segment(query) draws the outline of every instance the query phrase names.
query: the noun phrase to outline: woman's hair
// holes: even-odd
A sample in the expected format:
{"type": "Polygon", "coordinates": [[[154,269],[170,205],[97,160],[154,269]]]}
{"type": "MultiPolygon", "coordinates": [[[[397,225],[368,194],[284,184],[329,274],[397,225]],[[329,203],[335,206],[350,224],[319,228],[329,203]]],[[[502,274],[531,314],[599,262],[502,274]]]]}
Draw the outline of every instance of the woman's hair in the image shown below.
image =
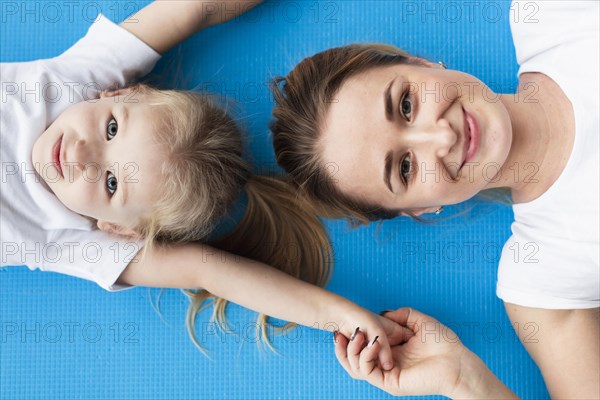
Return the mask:
{"type": "MultiPolygon", "coordinates": [[[[313,206],[283,177],[253,176],[249,163],[243,159],[242,133],[233,119],[208,95],[190,91],[159,90],[139,84],[139,90],[148,104],[160,115],[160,126],[155,127],[157,144],[164,146],[167,161],[162,165],[162,175],[165,179],[156,189],[160,195],[155,207],[136,229],[145,238],[145,252],[156,244],[200,241],[208,243],[208,237],[245,189],[247,200],[246,211],[241,221],[227,236],[209,244],[237,255],[268,264],[290,275],[323,287],[330,277],[332,252],[326,232],[313,206]]],[[[225,307],[228,301],[215,297],[203,289],[195,291],[184,291],[191,299],[186,322],[190,336],[199,349],[203,350],[195,337],[194,322],[197,313],[208,299],[213,298],[215,307],[214,315],[221,328],[225,320],[225,307]]],[[[266,327],[266,316],[259,315],[258,321],[267,344],[266,327]]]]}
{"type": "Polygon", "coordinates": [[[353,198],[341,192],[335,185],[336,165],[327,164],[322,160],[319,149],[323,121],[331,103],[336,101],[335,96],[346,80],[374,67],[403,64],[420,64],[420,60],[395,47],[381,44],[354,44],[330,49],[304,59],[285,77],[275,78],[271,86],[276,104],[273,111],[274,119],[271,124],[273,135],[273,141],[277,162],[290,174],[292,178],[309,196],[318,201],[321,213],[329,217],[346,217],[356,224],[399,216],[398,211],[388,210],[353,198]]]}

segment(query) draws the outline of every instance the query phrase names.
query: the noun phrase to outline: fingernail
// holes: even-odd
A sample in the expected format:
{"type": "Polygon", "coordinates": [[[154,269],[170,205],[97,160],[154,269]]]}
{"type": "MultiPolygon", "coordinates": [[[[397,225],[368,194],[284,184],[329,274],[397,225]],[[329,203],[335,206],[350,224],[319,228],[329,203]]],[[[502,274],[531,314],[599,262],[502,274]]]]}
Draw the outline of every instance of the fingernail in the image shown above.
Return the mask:
{"type": "Polygon", "coordinates": [[[333,333],[333,339],[334,343],[337,343],[337,336],[339,332],[338,330],[334,330],[333,333]]]}
{"type": "Polygon", "coordinates": [[[361,328],[357,327],[352,335],[351,334],[350,341],[353,341],[358,333],[360,329],[361,328]]]}
{"type": "Polygon", "coordinates": [[[388,361],[383,364],[383,368],[386,370],[388,370],[392,369],[393,365],[393,363],[388,361]]]}
{"type": "Polygon", "coordinates": [[[376,336],[367,346],[367,348],[371,348],[375,343],[378,339],[379,336],[376,336]]]}
{"type": "Polygon", "coordinates": [[[391,312],[394,310],[385,310],[383,311],[382,311],[378,314],[381,316],[385,316],[383,315],[389,312],[391,312]]]}

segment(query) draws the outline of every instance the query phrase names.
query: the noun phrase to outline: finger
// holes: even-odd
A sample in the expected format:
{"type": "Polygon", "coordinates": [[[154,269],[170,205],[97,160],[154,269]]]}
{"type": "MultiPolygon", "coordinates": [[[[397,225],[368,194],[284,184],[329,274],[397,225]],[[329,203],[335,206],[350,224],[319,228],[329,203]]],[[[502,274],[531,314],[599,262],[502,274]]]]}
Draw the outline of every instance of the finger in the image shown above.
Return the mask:
{"type": "Polygon", "coordinates": [[[382,389],[384,388],[384,372],[377,366],[378,354],[381,350],[381,344],[376,340],[370,343],[362,350],[359,361],[360,374],[360,378],[366,380],[371,384],[382,389]]]}
{"type": "Polygon", "coordinates": [[[334,344],[336,358],[341,365],[348,374],[354,377],[355,376],[354,372],[351,368],[348,360],[347,353],[347,348],[349,341],[344,335],[338,333],[334,334],[334,338],[335,346],[334,344]]]}
{"type": "MultiPolygon", "coordinates": [[[[380,364],[384,370],[389,370],[393,368],[394,362],[391,348],[387,336],[375,336],[370,343],[366,346],[371,348],[368,349],[372,349],[376,345],[380,349],[379,352],[378,357],[380,364]]],[[[360,367],[360,363],[359,361],[359,369],[360,367]]]]}
{"type": "Polygon", "coordinates": [[[382,349],[382,343],[378,341],[382,338],[375,337],[372,341],[368,343],[366,347],[361,351],[359,359],[359,364],[360,374],[363,379],[368,379],[370,374],[377,373],[378,367],[377,362],[379,358],[380,360],[382,349]]]}
{"type": "MultiPolygon", "coordinates": [[[[391,311],[387,311],[380,314],[379,320],[383,327],[385,331],[385,335],[390,346],[392,346],[404,343],[414,336],[414,332],[408,328],[403,326],[396,322],[388,318],[383,317],[384,314],[391,311]]],[[[368,336],[371,338],[372,334],[368,336]]],[[[377,331],[376,334],[380,334],[377,331]]]]}
{"type": "Polygon", "coordinates": [[[365,345],[365,337],[363,333],[359,331],[354,331],[356,332],[351,339],[348,345],[347,350],[347,355],[348,361],[352,370],[353,370],[354,374],[358,375],[359,367],[359,359],[360,353],[365,345]]]}
{"type": "Polygon", "coordinates": [[[412,309],[407,307],[403,307],[405,308],[400,308],[396,310],[392,311],[383,312],[381,315],[401,325],[402,325],[406,326],[408,319],[409,316],[412,309]]]}
{"type": "Polygon", "coordinates": [[[415,335],[415,332],[408,328],[397,323],[393,322],[394,325],[392,329],[388,332],[387,337],[390,346],[401,344],[406,342],[415,335]]]}
{"type": "Polygon", "coordinates": [[[419,332],[419,325],[423,322],[430,322],[428,321],[438,322],[430,317],[414,309],[409,307],[405,307],[391,312],[385,313],[384,317],[396,322],[401,325],[405,326],[414,332],[419,332]]]}
{"type": "Polygon", "coordinates": [[[403,343],[407,341],[416,334],[415,333],[411,328],[403,326],[399,325],[400,329],[400,337],[401,343],[403,343]]]}

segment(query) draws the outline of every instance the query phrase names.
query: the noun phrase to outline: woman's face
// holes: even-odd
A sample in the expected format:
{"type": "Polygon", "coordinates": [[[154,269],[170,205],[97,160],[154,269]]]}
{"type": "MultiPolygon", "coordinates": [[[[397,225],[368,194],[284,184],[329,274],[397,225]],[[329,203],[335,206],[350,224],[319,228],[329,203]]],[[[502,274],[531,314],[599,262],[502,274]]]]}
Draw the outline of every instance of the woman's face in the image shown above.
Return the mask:
{"type": "Polygon", "coordinates": [[[390,210],[410,210],[416,213],[428,212],[440,205],[453,204],[466,200],[488,187],[507,158],[512,143],[512,132],[509,114],[497,95],[475,77],[458,71],[446,70],[435,64],[431,66],[398,65],[374,68],[350,78],[345,82],[331,101],[321,127],[322,133],[319,144],[323,160],[340,190],[351,197],[390,210]]]}

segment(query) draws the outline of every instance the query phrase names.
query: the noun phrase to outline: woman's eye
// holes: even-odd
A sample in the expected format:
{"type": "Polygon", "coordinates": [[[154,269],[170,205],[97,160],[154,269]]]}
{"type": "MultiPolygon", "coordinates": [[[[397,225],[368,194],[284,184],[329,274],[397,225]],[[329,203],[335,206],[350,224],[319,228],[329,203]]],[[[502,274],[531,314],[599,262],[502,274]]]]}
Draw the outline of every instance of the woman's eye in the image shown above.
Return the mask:
{"type": "Polygon", "coordinates": [[[111,196],[116,192],[118,183],[116,178],[112,172],[108,172],[107,174],[106,181],[106,188],[110,196],[111,196]]]}
{"type": "Polygon", "coordinates": [[[412,103],[408,94],[408,92],[406,92],[403,97],[401,101],[401,112],[405,119],[409,120],[411,119],[412,109],[412,103]]]}
{"type": "Polygon", "coordinates": [[[107,126],[107,138],[108,140],[112,140],[117,134],[118,129],[118,125],[115,119],[113,117],[109,122],[107,126]]]}
{"type": "Polygon", "coordinates": [[[412,165],[410,153],[408,153],[403,159],[401,162],[400,170],[401,180],[402,178],[404,184],[407,185],[410,179],[410,175],[413,173],[412,169],[412,165]]]}

